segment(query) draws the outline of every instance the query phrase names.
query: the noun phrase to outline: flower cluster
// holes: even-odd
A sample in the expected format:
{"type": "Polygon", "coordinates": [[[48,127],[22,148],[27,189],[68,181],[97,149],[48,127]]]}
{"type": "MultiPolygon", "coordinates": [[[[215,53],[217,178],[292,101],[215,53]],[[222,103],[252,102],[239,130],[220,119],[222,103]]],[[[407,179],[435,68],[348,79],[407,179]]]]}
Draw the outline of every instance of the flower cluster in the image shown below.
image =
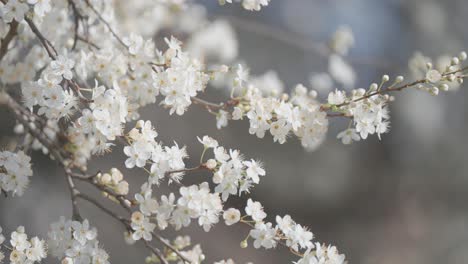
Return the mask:
{"type": "Polygon", "coordinates": [[[214,158],[208,160],[205,165],[207,168],[213,172],[212,182],[216,184],[215,191],[216,192],[221,194],[223,201],[226,201],[230,195],[240,195],[244,192],[248,192],[251,187],[255,184],[258,184],[261,176],[265,176],[265,172],[260,162],[253,160],[245,160],[238,150],[229,149],[228,151],[223,147],[218,145],[217,141],[205,135],[203,138],[198,140],[204,145],[204,152],[209,149],[213,149],[214,158]]]}
{"type": "MultiPolygon", "coordinates": [[[[244,9],[251,11],[259,11],[261,10],[262,6],[266,6],[269,4],[270,0],[242,0],[242,5],[244,9]]],[[[218,0],[219,4],[222,5],[226,4],[226,2],[232,4],[233,1],[231,0],[218,0]]],[[[237,1],[240,2],[240,1],[241,0],[237,1]]]]}
{"type": "MultiPolygon", "coordinates": [[[[223,204],[230,195],[239,195],[248,190],[254,184],[258,184],[261,176],[267,174],[260,163],[254,160],[244,160],[243,156],[236,150],[226,151],[215,139],[206,136],[197,139],[204,146],[201,158],[202,163],[199,167],[186,169],[183,165],[175,170],[164,170],[162,174],[156,174],[151,169],[148,181],[143,184],[140,192],[135,195],[135,199],[140,209],[132,214],[131,225],[133,232],[130,237],[132,241],[143,239],[149,241],[153,239],[155,228],[164,229],[171,225],[177,230],[190,225],[193,219],[198,219],[198,224],[208,232],[214,224],[218,223],[220,214],[227,225],[242,223],[252,226],[249,236],[254,240],[254,248],[275,248],[278,243],[282,243],[304,258],[311,258],[311,250],[321,245],[312,243],[313,234],[301,225],[295,223],[290,216],[278,217],[276,226],[263,221],[267,216],[259,202],[255,202],[249,199],[245,210],[246,216],[241,216],[240,210],[233,208],[223,209],[223,204]],[[215,185],[213,192],[206,181],[198,185],[181,186],[179,190],[180,195],[177,199],[173,192],[168,195],[162,195],[160,199],[154,198],[152,186],[162,178],[168,176],[170,181],[173,174],[179,174],[189,172],[193,170],[204,170],[212,173],[212,180],[215,185]],[[203,162],[206,155],[208,150],[213,150],[213,157],[203,162]],[[246,220],[247,216],[253,220],[246,220]]],[[[138,121],[136,127],[132,129],[127,137],[132,144],[125,147],[125,152],[129,157],[126,162],[127,168],[136,166],[144,168],[149,164],[153,167],[156,163],[154,159],[154,146],[163,149],[161,145],[153,140],[158,136],[149,121],[138,121]],[[143,146],[153,146],[142,152],[143,146]]],[[[330,248],[330,259],[336,261],[330,263],[344,263],[344,256],[335,252],[337,256],[333,256],[330,248]]],[[[175,159],[178,164],[181,160],[179,156],[164,158],[169,165],[175,159]]],[[[317,258],[322,259],[321,253],[317,250],[317,258]]],[[[165,156],[164,152],[157,152],[157,156],[165,156]]],[[[243,246],[248,242],[244,241],[243,246]]]]}
{"type": "Polygon", "coordinates": [[[9,23],[14,20],[18,22],[22,22],[26,13],[30,10],[29,4],[33,7],[34,15],[40,17],[44,17],[45,14],[51,11],[51,5],[50,0],[29,0],[25,1],[17,0],[12,0],[5,3],[7,4],[1,3],[0,12],[2,16],[3,21],[9,23]]]}
{"type": "Polygon", "coordinates": [[[22,22],[24,20],[24,16],[29,9],[29,6],[22,1],[18,0],[11,0],[13,1],[8,1],[5,5],[2,1],[0,12],[2,16],[2,20],[7,23],[9,23],[13,21],[14,20],[18,22],[22,22]]]}
{"type": "MultiPolygon", "coordinates": [[[[28,264],[39,263],[46,258],[47,254],[47,247],[44,241],[38,238],[39,237],[34,237],[28,240],[28,237],[23,226],[19,226],[16,231],[12,232],[10,241],[11,247],[4,247],[10,251],[10,263],[15,264],[28,264]]],[[[2,229],[0,226],[0,249],[2,248],[5,238],[2,234],[2,229]]],[[[0,263],[5,258],[4,253],[0,252],[0,263]]]]}
{"type": "MultiPolygon", "coordinates": [[[[281,93],[283,84],[274,73],[269,73],[260,78],[248,78],[248,72],[239,64],[232,85],[232,92],[240,88],[240,96],[232,98],[228,107],[222,106],[217,112],[217,124],[218,128],[227,126],[228,120],[239,120],[247,117],[250,125],[249,132],[260,138],[265,137],[265,132],[269,131],[275,142],[285,143],[289,135],[293,134],[300,138],[303,146],[311,151],[322,143],[325,138],[330,117],[345,117],[351,119],[349,127],[338,134],[338,138],[345,144],[365,139],[370,135],[377,134],[380,140],[380,135],[389,131],[390,120],[388,105],[395,98],[388,93],[414,87],[436,96],[441,91],[448,91],[462,84],[465,76],[459,64],[467,59],[466,52],[461,52],[458,56],[453,57],[434,67],[428,58],[418,55],[411,61],[410,67],[415,75],[421,75],[420,80],[412,83],[403,84],[404,76],[398,76],[390,83],[389,75],[384,75],[380,83],[372,83],[368,89],[359,88],[348,91],[337,89],[328,93],[326,104],[318,101],[318,91],[308,89],[299,83],[290,95],[281,93]]],[[[333,42],[338,53],[346,54],[349,47],[353,42],[352,33],[345,28],[336,34],[333,42]]],[[[328,74],[318,74],[313,77],[314,86],[326,86],[325,90],[334,84],[328,74]]],[[[339,82],[341,77],[344,85],[354,83],[353,74],[346,76],[335,76],[332,69],[330,74],[339,82]]],[[[331,55],[331,65],[344,63],[339,55],[331,55]]],[[[335,65],[331,68],[342,68],[335,65]]]]}
{"type": "Polygon", "coordinates": [[[115,138],[122,135],[122,124],[126,122],[126,118],[128,113],[127,102],[126,98],[122,93],[119,86],[115,82],[112,89],[107,89],[103,86],[98,86],[97,81],[92,96],[93,102],[89,105],[90,109],[83,109],[81,118],[78,118],[76,127],[81,130],[81,132],[93,138],[96,145],[92,152],[98,152],[103,151],[109,148],[108,140],[115,140],[115,138]]]}
{"type": "MultiPolygon", "coordinates": [[[[397,76],[392,83],[388,84],[391,78],[387,75],[383,75],[380,85],[376,83],[371,84],[367,90],[363,88],[352,90],[350,96],[347,96],[345,92],[337,90],[328,94],[328,104],[324,106],[330,109],[352,119],[349,128],[337,135],[345,145],[361,139],[366,139],[369,135],[376,134],[380,137],[381,134],[388,132],[389,126],[389,113],[387,104],[395,99],[386,93],[390,91],[398,91],[410,86],[408,85],[401,85],[404,79],[402,76],[397,76]],[[354,128],[350,127],[354,124],[354,128]]],[[[440,91],[448,91],[451,87],[455,87],[463,82],[463,75],[458,71],[460,62],[466,60],[467,56],[465,52],[461,52],[459,56],[453,58],[446,64],[442,64],[443,71],[433,68],[432,63],[426,62],[424,67],[425,71],[423,79],[419,81],[415,84],[417,89],[425,91],[433,95],[438,95],[440,91]]],[[[419,60],[417,55],[411,64],[414,71],[419,70],[417,60],[420,64],[424,59],[419,60]]]]}
{"type": "Polygon", "coordinates": [[[97,233],[96,229],[90,227],[88,220],[84,220],[83,222],[77,221],[67,220],[62,216],[59,221],[51,224],[48,234],[48,243],[51,254],[62,261],[62,263],[71,263],[75,264],[80,263],[84,264],[87,263],[110,263],[108,260],[109,256],[100,246],[97,240],[97,233]]]}
{"type": "Polygon", "coordinates": [[[7,192],[11,192],[14,196],[15,195],[21,196],[28,185],[30,180],[28,178],[32,176],[31,163],[30,164],[31,158],[22,151],[16,152],[4,151],[0,153],[0,190],[7,192]]]}
{"type": "Polygon", "coordinates": [[[267,216],[260,202],[249,199],[245,208],[246,215],[241,217],[240,211],[234,208],[230,208],[224,212],[224,218],[226,225],[231,225],[237,223],[242,223],[252,227],[247,238],[241,242],[241,247],[248,247],[248,238],[252,238],[254,248],[261,248],[270,249],[275,247],[281,243],[302,258],[296,263],[320,263],[341,264],[345,263],[345,257],[337,252],[336,248],[332,246],[325,247],[318,243],[313,244],[312,240],[314,236],[307,228],[295,222],[288,214],[283,217],[276,216],[276,225],[263,221],[267,216]]]}
{"type": "Polygon", "coordinates": [[[42,71],[41,76],[37,82],[23,82],[21,89],[25,105],[32,109],[37,105],[39,115],[44,115],[48,118],[57,120],[64,117],[70,116],[74,107],[76,106],[76,98],[70,90],[65,89],[61,86],[64,80],[71,80],[73,76],[72,70],[75,64],[73,60],[63,55],[59,55],[56,60],[51,61],[44,71],[42,71]]]}
{"type": "Polygon", "coordinates": [[[463,74],[457,71],[461,69],[461,63],[467,60],[468,56],[466,52],[462,52],[457,56],[449,57],[451,56],[442,56],[434,61],[418,52],[417,51],[409,61],[409,68],[412,74],[416,78],[421,79],[421,78],[426,80],[426,82],[419,84],[417,88],[423,91],[425,91],[433,95],[438,95],[440,91],[444,92],[458,89],[463,82],[464,78],[463,74]]]}
{"type": "Polygon", "coordinates": [[[335,246],[327,245],[316,243],[314,247],[309,248],[304,254],[304,257],[295,263],[298,264],[322,263],[339,264],[345,263],[345,255],[339,253],[335,246]]]}
{"type": "Polygon", "coordinates": [[[386,133],[388,131],[389,123],[389,117],[387,105],[389,98],[388,96],[376,94],[377,95],[365,97],[366,95],[375,91],[375,85],[370,88],[370,92],[363,89],[357,89],[352,91],[349,100],[351,103],[344,106],[340,106],[348,99],[344,91],[339,91],[331,92],[328,97],[328,104],[337,110],[353,118],[353,122],[356,128],[349,128],[338,135],[344,144],[349,144],[353,140],[357,141],[361,139],[367,139],[368,135],[377,134],[380,139],[380,134],[386,133]]]}
{"type": "MultiPolygon", "coordinates": [[[[142,168],[149,164],[151,165],[150,170],[151,174],[149,184],[156,184],[165,177],[167,172],[185,168],[184,160],[187,156],[185,147],[181,148],[176,144],[172,147],[164,146],[154,140],[158,135],[152,126],[151,121],[145,121],[141,120],[137,122],[136,127],[129,132],[127,138],[129,141],[130,145],[124,148],[124,152],[128,157],[124,164],[128,168],[138,167],[142,168]]],[[[183,173],[172,173],[170,180],[178,180],[182,177],[183,173]]]]}
{"type": "Polygon", "coordinates": [[[117,168],[113,168],[108,172],[110,173],[98,173],[95,178],[96,183],[101,186],[103,186],[113,191],[114,191],[115,194],[120,195],[127,195],[129,191],[129,185],[127,181],[123,179],[123,174],[117,168]]]}
{"type": "Polygon", "coordinates": [[[217,141],[207,136],[198,139],[204,146],[203,155],[209,149],[213,149],[214,158],[210,159],[198,168],[208,170],[213,173],[213,182],[217,184],[212,193],[207,182],[197,185],[180,188],[180,196],[176,202],[174,193],[167,196],[162,196],[159,203],[152,195],[152,186],[167,175],[170,180],[180,181],[181,174],[191,169],[186,169],[182,159],[186,156],[185,150],[163,147],[153,140],[157,135],[149,121],[139,121],[136,128],[132,129],[128,136],[132,145],[124,147],[124,152],[129,157],[126,162],[127,167],[144,167],[151,163],[150,175],[147,183],[142,186],[141,192],[134,196],[140,207],[140,211],[133,214],[132,221],[132,226],[135,231],[133,238],[137,240],[143,238],[147,240],[151,239],[151,233],[156,226],[148,220],[154,214],[159,228],[164,230],[170,223],[177,229],[188,226],[193,218],[197,219],[200,226],[209,232],[211,225],[218,223],[218,217],[223,208],[222,201],[226,201],[229,195],[239,195],[248,190],[254,184],[258,184],[260,179],[265,173],[260,163],[253,160],[245,161],[238,150],[229,150],[229,155],[224,147],[219,146],[217,141]]]}
{"type": "Polygon", "coordinates": [[[153,214],[156,218],[159,229],[165,229],[170,223],[177,230],[190,225],[192,219],[198,219],[199,226],[203,226],[204,230],[208,232],[213,224],[217,224],[219,220],[218,216],[222,210],[222,203],[219,195],[215,193],[211,193],[207,182],[198,185],[194,185],[180,188],[180,196],[176,203],[174,194],[171,193],[168,197],[164,196],[161,197],[160,203],[155,199],[151,197],[151,190],[142,190],[143,194],[136,194],[136,199],[140,206],[140,210],[132,214],[132,227],[134,231],[132,238],[136,240],[143,238],[146,240],[151,240],[151,234],[156,226],[148,220],[153,214]]]}
{"type": "MultiPolygon", "coordinates": [[[[23,133],[25,149],[41,149],[65,169],[73,203],[74,221],[63,218],[50,226],[49,247],[52,254],[66,264],[109,263],[109,255],[99,246],[96,229],[90,227],[87,220],[82,221],[75,199],[86,199],[127,227],[125,238],[130,244],[142,239],[153,252],[146,262],[181,262],[199,263],[206,259],[199,244],[191,247],[190,237],[178,237],[172,241],[163,238],[158,231],[171,227],[178,230],[195,222],[207,232],[223,218],[226,225],[243,224],[249,228],[248,236],[240,245],[247,248],[249,239],[253,241],[253,247],[269,249],[283,245],[300,258],[296,263],[302,264],[313,263],[343,264],[346,258],[336,248],[313,241],[314,236],[307,228],[297,223],[288,215],[275,217],[276,223],[269,222],[261,203],[248,198],[245,208],[225,208],[229,197],[247,195],[266,173],[261,162],[245,158],[238,150],[225,148],[207,135],[197,140],[203,145],[199,166],[186,168],[187,150],[176,143],[168,147],[155,139],[158,135],[150,121],[139,120],[129,133],[124,133],[126,123],[138,120],[141,107],[158,102],[172,114],[183,115],[191,104],[197,104],[215,115],[217,128],[227,127],[229,120],[246,120],[249,124],[249,133],[261,138],[271,135],[274,142],[284,143],[294,134],[306,149],[313,150],[323,142],[333,117],[349,120],[348,128],[337,135],[344,145],[389,131],[390,118],[388,105],[395,99],[389,93],[413,87],[437,96],[441,91],[455,90],[462,84],[468,69],[460,65],[468,57],[465,51],[454,57],[444,57],[433,61],[418,53],[410,61],[410,70],[417,80],[406,83],[400,75],[391,82],[389,75],[384,75],[380,83],[373,83],[366,89],[356,87],[357,75],[345,58],[355,41],[352,30],[345,26],[339,27],[328,43],[326,54],[329,66],[326,72],[313,73],[310,78],[310,89],[300,83],[289,92],[275,71],[271,70],[262,75],[249,76],[249,71],[242,65],[231,67],[237,58],[238,46],[233,28],[224,20],[210,20],[203,7],[187,0],[130,1],[85,0],[9,0],[0,2],[0,36],[2,40],[0,56],[0,82],[6,90],[21,88],[22,105],[15,102],[14,93],[2,92],[0,103],[5,103],[19,121],[14,132],[23,133]],[[86,166],[93,155],[106,153],[117,142],[124,144],[125,168],[139,167],[149,173],[137,194],[129,194],[129,184],[116,167],[107,172],[88,175],[86,166]],[[93,186],[127,210],[128,216],[119,216],[79,190],[73,180],[81,180],[93,186]],[[230,97],[226,102],[212,103],[199,97],[209,85],[229,87],[230,97]],[[198,183],[184,186],[183,175],[193,172],[205,172],[207,178],[198,183]],[[158,49],[154,36],[167,35],[172,32],[186,44],[173,37],[165,38],[167,49],[158,49]],[[154,190],[165,180],[179,188],[167,195],[154,190]],[[149,244],[155,237],[165,246],[161,250],[149,244]]],[[[0,192],[22,195],[32,173],[29,157],[22,152],[2,151],[0,155],[0,192]]],[[[11,251],[11,263],[32,263],[41,261],[46,255],[44,242],[37,238],[28,239],[21,227],[11,235],[11,247],[3,244],[5,239],[0,232],[0,262],[6,249],[11,251]]],[[[270,4],[270,0],[219,0],[220,4],[239,2],[245,10],[258,11],[270,4]]],[[[216,262],[220,264],[234,264],[232,258],[216,262]]]]}
{"type": "Polygon", "coordinates": [[[261,90],[252,84],[245,82],[245,73],[238,70],[235,84],[244,89],[243,96],[238,101],[231,114],[233,120],[243,119],[244,116],[248,118],[250,126],[249,133],[261,138],[265,137],[265,132],[269,131],[275,142],[285,143],[288,136],[292,133],[299,137],[303,146],[308,149],[314,149],[324,141],[328,127],[328,121],[326,113],[322,111],[320,103],[316,100],[317,94],[314,90],[308,91],[306,87],[301,84],[297,85],[292,95],[288,96],[275,97],[271,96],[264,96],[261,90]]]}
{"type": "Polygon", "coordinates": [[[170,40],[166,39],[169,49],[165,52],[165,56],[167,68],[163,71],[156,74],[154,85],[159,89],[161,93],[165,98],[163,102],[165,106],[170,108],[170,114],[177,113],[179,116],[183,114],[191,103],[191,97],[198,95],[196,93],[204,90],[209,79],[209,76],[203,72],[202,64],[197,59],[191,59],[187,53],[181,50],[181,44],[176,38],[171,38],[170,40]]]}

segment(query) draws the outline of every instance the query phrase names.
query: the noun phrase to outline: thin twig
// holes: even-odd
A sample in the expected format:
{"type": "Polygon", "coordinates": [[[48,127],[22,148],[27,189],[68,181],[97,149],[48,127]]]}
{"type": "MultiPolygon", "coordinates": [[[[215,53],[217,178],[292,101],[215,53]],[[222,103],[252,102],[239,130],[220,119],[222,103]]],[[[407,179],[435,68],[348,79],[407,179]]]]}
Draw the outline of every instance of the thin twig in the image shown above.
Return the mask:
{"type": "Polygon", "coordinates": [[[35,24],[31,19],[26,16],[25,15],[25,20],[33,32],[38,38],[42,45],[46,50],[46,51],[51,59],[56,60],[58,53],[49,40],[47,40],[39,30],[35,24]]]}
{"type": "Polygon", "coordinates": [[[91,203],[97,207],[110,216],[123,223],[126,227],[128,230],[130,227],[129,222],[130,221],[125,218],[118,215],[112,211],[107,208],[96,200],[87,195],[83,194],[84,193],[79,193],[76,197],[87,201],[91,203]]]}
{"type": "Polygon", "coordinates": [[[183,254],[172,245],[169,243],[162,237],[154,232],[152,232],[153,236],[166,246],[168,248],[172,251],[184,261],[184,262],[189,263],[190,263],[190,260],[186,258],[183,254]]]}
{"type": "Polygon", "coordinates": [[[76,199],[77,197],[80,193],[76,187],[73,180],[71,174],[70,176],[69,171],[70,170],[66,169],[67,179],[67,181],[71,197],[72,205],[72,219],[78,221],[83,221],[83,219],[80,214],[76,199]]]}
{"type": "Polygon", "coordinates": [[[79,29],[80,21],[83,21],[83,17],[79,11],[74,1],[72,0],[68,0],[68,3],[71,8],[73,12],[74,18],[74,39],[72,47],[72,50],[75,50],[78,40],[79,37],[78,34],[79,29]]]}
{"type": "Polygon", "coordinates": [[[119,43],[127,49],[128,49],[127,45],[126,45],[116,32],[115,32],[111,26],[102,16],[98,10],[91,4],[89,0],[85,0],[86,3],[96,15],[106,26],[119,43]]]}
{"type": "Polygon", "coordinates": [[[88,176],[84,175],[72,174],[71,176],[77,179],[88,183],[92,185],[101,191],[106,193],[117,200],[121,206],[129,212],[131,211],[131,206],[133,203],[123,195],[118,194],[114,191],[111,189],[105,186],[99,184],[93,181],[94,177],[95,176],[88,176]]]}
{"type": "MultiPolygon", "coordinates": [[[[378,90],[374,92],[372,92],[354,100],[349,101],[338,105],[336,105],[336,107],[340,107],[345,106],[351,104],[349,103],[357,102],[370,98],[376,95],[383,94],[387,92],[401,91],[405,89],[411,88],[417,86],[417,85],[426,83],[429,81],[426,79],[422,79],[416,81],[399,86],[395,87],[392,87],[385,89],[378,90]]],[[[444,73],[441,77],[446,77],[450,75],[462,72],[468,70],[468,66],[454,71],[444,73]]],[[[328,110],[328,107],[322,106],[321,110],[328,110]]]]}
{"type": "Polygon", "coordinates": [[[161,262],[161,263],[168,264],[170,264],[169,263],[163,255],[161,251],[157,248],[151,245],[148,241],[144,240],[144,243],[146,247],[156,255],[161,262]]]}

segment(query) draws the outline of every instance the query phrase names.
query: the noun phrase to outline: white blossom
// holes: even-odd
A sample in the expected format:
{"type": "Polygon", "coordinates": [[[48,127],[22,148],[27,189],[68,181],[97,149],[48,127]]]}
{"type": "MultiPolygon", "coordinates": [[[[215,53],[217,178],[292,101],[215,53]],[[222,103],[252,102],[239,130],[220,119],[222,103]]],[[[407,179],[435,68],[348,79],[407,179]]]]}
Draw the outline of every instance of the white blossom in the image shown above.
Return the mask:
{"type": "Polygon", "coordinates": [[[269,249],[275,247],[277,243],[276,238],[276,230],[273,228],[271,223],[258,223],[255,225],[255,229],[251,230],[249,234],[254,240],[254,247],[258,249],[258,248],[263,247],[267,249],[269,249]]]}
{"type": "Polygon", "coordinates": [[[223,213],[223,217],[225,221],[226,225],[230,226],[240,221],[240,219],[241,215],[239,210],[234,208],[230,208],[223,213]]]}
{"type": "Polygon", "coordinates": [[[22,196],[25,190],[29,184],[30,179],[28,179],[32,176],[31,163],[31,158],[22,151],[16,153],[7,151],[2,151],[4,152],[0,152],[0,189],[6,192],[10,192],[14,195],[22,196]]]}
{"type": "Polygon", "coordinates": [[[17,21],[18,22],[23,22],[25,13],[29,10],[29,8],[26,4],[21,1],[17,0],[9,0],[6,4],[2,4],[0,8],[0,13],[2,16],[3,21],[9,23],[13,21],[13,19],[17,21]]]}
{"type": "Polygon", "coordinates": [[[266,216],[266,215],[260,202],[256,202],[252,201],[253,200],[249,198],[247,202],[247,205],[245,209],[247,215],[251,216],[254,221],[259,222],[263,220],[266,216]]]}

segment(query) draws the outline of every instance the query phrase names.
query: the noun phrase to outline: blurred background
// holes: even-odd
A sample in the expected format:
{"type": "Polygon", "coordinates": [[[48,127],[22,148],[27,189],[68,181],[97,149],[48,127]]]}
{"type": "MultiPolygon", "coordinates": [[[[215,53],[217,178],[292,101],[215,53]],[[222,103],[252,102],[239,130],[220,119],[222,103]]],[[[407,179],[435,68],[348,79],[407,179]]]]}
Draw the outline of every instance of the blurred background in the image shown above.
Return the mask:
{"type": "MultiPolygon", "coordinates": [[[[293,137],[285,145],[275,144],[269,136],[262,140],[248,134],[248,122],[231,122],[227,128],[216,130],[214,117],[194,104],[183,117],[168,115],[167,111],[156,105],[146,107],[142,112],[142,119],[151,119],[159,134],[159,140],[169,144],[174,141],[187,146],[191,159],[187,161],[187,166],[195,165],[203,148],[196,141],[196,136],[210,135],[227,147],[239,149],[245,156],[262,160],[268,174],[253,191],[253,198],[262,202],[272,222],[274,215],[290,214],[297,222],[309,227],[319,241],[336,245],[351,263],[415,263],[468,263],[468,145],[466,139],[468,109],[466,88],[462,86],[458,91],[444,93],[436,97],[417,91],[406,91],[396,95],[396,101],[391,107],[391,131],[379,140],[375,137],[345,147],[335,137],[347,124],[332,122],[327,140],[317,151],[307,153],[293,137]]],[[[221,6],[214,0],[196,1],[204,6],[210,19],[222,18],[230,22],[238,39],[238,55],[250,68],[252,74],[262,74],[269,70],[275,70],[288,92],[298,83],[309,84],[310,73],[327,71],[328,58],[320,48],[340,25],[352,27],[356,42],[347,58],[357,75],[356,87],[367,87],[371,82],[379,81],[383,74],[408,76],[408,60],[417,49],[431,57],[447,54],[454,55],[468,47],[468,33],[466,29],[468,6],[467,0],[274,0],[260,12],[247,12],[238,5],[221,6]]],[[[62,169],[40,153],[33,153],[34,173],[29,190],[20,198],[0,198],[0,224],[7,234],[20,223],[25,226],[28,234],[46,236],[49,223],[57,220],[61,215],[70,216],[71,206],[62,169]]],[[[289,263],[297,259],[285,249],[269,250],[240,249],[239,244],[249,232],[242,226],[227,227],[221,223],[207,233],[195,225],[181,232],[191,235],[194,244],[201,243],[208,263],[230,257],[238,263],[289,263]]],[[[99,239],[111,256],[111,263],[143,263],[148,251],[141,245],[127,247],[123,241],[122,226],[85,202],[81,202],[82,213],[99,231],[99,239]]],[[[111,155],[95,158],[91,163],[89,171],[106,171],[115,166],[121,169],[135,192],[145,177],[142,170],[124,168],[122,146],[117,146],[111,155]]],[[[2,147],[11,138],[14,124],[9,113],[2,109],[0,132],[2,147]]],[[[225,100],[226,93],[212,88],[212,93],[201,97],[215,101],[225,100]]],[[[190,175],[185,178],[188,183],[200,181],[204,175],[190,175]]],[[[245,203],[244,198],[229,202],[240,207],[245,203]]],[[[160,195],[177,189],[162,186],[160,195]]],[[[82,186],[86,192],[99,196],[95,191],[82,186]]],[[[174,238],[174,232],[165,231],[164,236],[174,238]]],[[[119,210],[111,202],[105,201],[112,209],[119,210]]]]}

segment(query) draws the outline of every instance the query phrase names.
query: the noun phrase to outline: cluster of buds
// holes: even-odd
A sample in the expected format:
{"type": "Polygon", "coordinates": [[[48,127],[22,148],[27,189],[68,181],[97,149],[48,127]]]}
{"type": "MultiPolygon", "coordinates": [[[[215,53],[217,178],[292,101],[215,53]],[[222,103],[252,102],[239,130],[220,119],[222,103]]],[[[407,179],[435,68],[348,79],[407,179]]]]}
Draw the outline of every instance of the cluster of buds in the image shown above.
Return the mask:
{"type": "Polygon", "coordinates": [[[457,72],[460,68],[460,63],[466,60],[468,56],[466,52],[461,52],[459,55],[452,58],[449,65],[447,65],[443,71],[436,69],[431,62],[427,62],[426,65],[427,70],[425,78],[426,78],[426,85],[420,84],[418,87],[418,89],[426,91],[433,95],[438,95],[440,91],[447,91],[453,86],[457,86],[462,84],[463,82],[464,75],[457,72]]]}
{"type": "MultiPolygon", "coordinates": [[[[129,186],[128,182],[123,179],[123,175],[117,168],[113,168],[108,172],[110,173],[103,173],[105,174],[100,173],[96,175],[96,183],[107,188],[108,188],[118,195],[127,195],[129,191],[129,186]]],[[[109,196],[108,192],[104,192],[104,196],[109,196]]]]}

